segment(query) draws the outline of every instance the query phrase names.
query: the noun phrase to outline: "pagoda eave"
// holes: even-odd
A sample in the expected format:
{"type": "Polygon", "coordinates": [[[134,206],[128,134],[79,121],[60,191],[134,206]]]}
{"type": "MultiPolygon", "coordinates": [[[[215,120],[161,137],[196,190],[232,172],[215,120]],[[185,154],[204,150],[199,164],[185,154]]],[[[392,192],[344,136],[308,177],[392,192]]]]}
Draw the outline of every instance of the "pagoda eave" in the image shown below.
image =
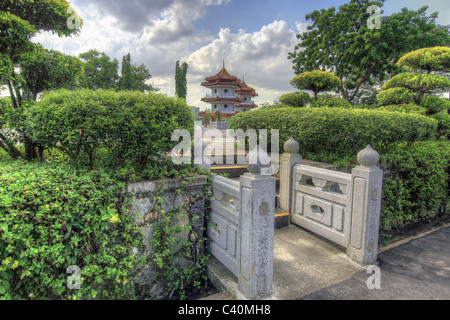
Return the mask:
{"type": "Polygon", "coordinates": [[[236,82],[237,83],[223,82],[215,82],[213,83],[205,82],[201,84],[201,86],[209,88],[220,87],[225,87],[238,88],[239,86],[240,85],[236,82]]]}
{"type": "Polygon", "coordinates": [[[241,103],[242,101],[242,99],[238,98],[221,98],[216,97],[212,98],[205,98],[201,99],[202,102],[209,103],[225,103],[227,102],[231,104],[236,103],[241,103]]]}
{"type": "Polygon", "coordinates": [[[239,105],[235,105],[235,108],[257,108],[258,106],[254,104],[250,105],[246,105],[240,104],[239,105]]]}

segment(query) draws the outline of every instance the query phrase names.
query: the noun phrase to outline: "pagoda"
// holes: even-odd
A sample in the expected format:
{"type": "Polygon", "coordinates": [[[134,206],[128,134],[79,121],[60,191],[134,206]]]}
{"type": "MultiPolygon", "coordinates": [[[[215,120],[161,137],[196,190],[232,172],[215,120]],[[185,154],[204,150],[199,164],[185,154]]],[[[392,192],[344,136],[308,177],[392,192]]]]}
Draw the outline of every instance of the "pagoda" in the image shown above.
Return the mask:
{"type": "Polygon", "coordinates": [[[199,117],[208,117],[208,115],[215,117],[220,116],[223,118],[228,118],[233,116],[240,112],[252,110],[258,106],[253,101],[254,97],[258,96],[254,89],[250,87],[243,81],[229,73],[224,66],[217,75],[211,77],[207,77],[201,86],[211,89],[211,94],[207,94],[201,101],[211,104],[210,112],[203,112],[199,113],[199,117]]]}

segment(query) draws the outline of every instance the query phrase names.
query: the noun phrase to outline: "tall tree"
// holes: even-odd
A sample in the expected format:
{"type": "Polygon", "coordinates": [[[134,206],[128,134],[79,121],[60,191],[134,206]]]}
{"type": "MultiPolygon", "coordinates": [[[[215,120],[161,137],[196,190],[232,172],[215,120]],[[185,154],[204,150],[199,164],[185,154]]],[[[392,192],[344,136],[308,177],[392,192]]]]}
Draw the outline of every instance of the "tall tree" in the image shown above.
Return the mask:
{"type": "Polygon", "coordinates": [[[113,60],[103,52],[93,49],[79,55],[79,57],[84,63],[84,73],[80,80],[80,86],[93,90],[100,89],[113,89],[117,88],[119,79],[118,70],[118,63],[117,58],[113,60]]]}
{"type": "MultiPolygon", "coordinates": [[[[20,59],[25,55],[38,49],[30,40],[38,31],[49,31],[60,36],[69,36],[79,34],[82,22],[81,18],[74,12],[67,1],[63,0],[36,0],[6,1],[0,1],[0,59],[2,59],[0,80],[9,90],[13,110],[18,113],[22,112],[24,108],[21,88],[24,87],[24,80],[16,72],[16,67],[20,65],[20,59]]],[[[0,133],[0,147],[6,151],[14,158],[23,157],[23,155],[15,146],[4,134],[0,133]]],[[[19,133],[23,135],[23,141],[25,145],[25,158],[33,160],[37,155],[35,146],[30,139],[26,136],[21,128],[15,128],[19,133]]]]}
{"type": "Polygon", "coordinates": [[[176,62],[175,73],[175,86],[176,96],[185,100],[186,100],[187,96],[187,77],[188,65],[185,61],[180,67],[180,62],[178,61],[176,62]]]}
{"type": "Polygon", "coordinates": [[[447,31],[443,29],[435,32],[429,32],[436,29],[435,21],[437,13],[426,16],[427,5],[416,11],[403,8],[400,12],[382,18],[380,29],[369,29],[368,22],[372,12],[370,7],[374,5],[381,8],[385,0],[376,1],[362,0],[351,0],[350,3],[340,6],[338,10],[334,7],[327,9],[316,10],[306,15],[306,19],[312,22],[307,32],[297,35],[300,41],[288,58],[293,60],[295,74],[319,69],[337,74],[342,83],[339,88],[343,98],[349,101],[353,101],[363,89],[384,81],[389,77],[400,72],[400,68],[394,64],[405,53],[421,48],[446,44],[450,38],[447,31]]]}
{"type": "Polygon", "coordinates": [[[145,92],[152,91],[158,91],[153,86],[146,83],[152,77],[149,71],[144,64],[138,66],[131,63],[131,54],[129,53],[123,57],[121,70],[121,74],[118,82],[118,86],[119,90],[133,90],[145,92]]]}

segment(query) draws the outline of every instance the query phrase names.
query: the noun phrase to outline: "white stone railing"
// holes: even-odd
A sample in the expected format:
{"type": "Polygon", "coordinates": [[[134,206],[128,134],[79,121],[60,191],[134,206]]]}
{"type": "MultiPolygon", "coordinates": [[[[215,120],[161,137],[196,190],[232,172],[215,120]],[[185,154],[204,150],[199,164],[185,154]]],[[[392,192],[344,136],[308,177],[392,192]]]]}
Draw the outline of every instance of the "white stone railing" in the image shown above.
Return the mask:
{"type": "MultiPolygon", "coordinates": [[[[273,262],[275,210],[275,194],[276,184],[274,176],[261,175],[262,164],[247,164],[249,172],[240,177],[239,182],[219,176],[215,176],[212,183],[213,197],[210,203],[210,222],[208,230],[208,235],[212,242],[210,246],[212,255],[231,271],[238,278],[238,286],[240,290],[247,298],[251,299],[268,297],[272,294],[273,282],[273,262]]],[[[247,161],[258,152],[262,158],[268,157],[261,148],[258,147],[247,156],[247,161]]]]}
{"type": "Polygon", "coordinates": [[[280,159],[280,195],[279,208],[290,213],[291,222],[314,232],[346,248],[348,256],[362,265],[368,265],[376,262],[378,246],[378,230],[380,217],[383,171],[377,167],[380,158],[379,154],[369,146],[358,154],[359,166],[353,169],[351,174],[339,172],[303,165],[298,143],[292,137],[285,145],[285,152],[280,159]]]}

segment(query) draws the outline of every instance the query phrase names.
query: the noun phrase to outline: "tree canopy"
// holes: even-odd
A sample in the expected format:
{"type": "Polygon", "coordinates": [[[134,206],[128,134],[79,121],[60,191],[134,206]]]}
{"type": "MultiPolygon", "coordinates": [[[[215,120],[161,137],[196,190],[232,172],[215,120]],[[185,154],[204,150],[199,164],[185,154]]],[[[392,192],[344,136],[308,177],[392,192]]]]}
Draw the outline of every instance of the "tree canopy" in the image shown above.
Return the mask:
{"type": "Polygon", "coordinates": [[[33,51],[23,54],[20,59],[20,63],[21,75],[25,81],[25,85],[31,94],[31,99],[36,100],[38,94],[51,89],[56,89],[64,87],[76,87],[77,85],[76,81],[83,71],[83,63],[76,57],[65,55],[60,52],[52,50],[47,50],[41,47],[40,47],[33,51]]]}
{"type": "Polygon", "coordinates": [[[118,82],[118,86],[119,90],[133,90],[145,92],[148,91],[158,91],[153,86],[146,83],[152,77],[149,71],[144,64],[138,66],[131,63],[131,54],[129,53],[123,57],[122,63],[121,74],[118,82]]]}
{"type": "MultiPolygon", "coordinates": [[[[409,102],[413,98],[416,104],[420,105],[424,96],[445,92],[450,86],[450,79],[437,73],[447,72],[450,67],[450,48],[440,47],[433,47],[431,48],[425,48],[413,51],[403,56],[398,62],[398,66],[405,67],[414,72],[407,72],[401,73],[395,76],[383,85],[382,90],[377,97],[380,102],[384,104],[400,104],[409,102]]],[[[435,109],[436,101],[433,99],[433,103],[426,108],[428,109],[435,109]]]]}
{"type": "Polygon", "coordinates": [[[291,83],[295,87],[300,90],[310,90],[314,92],[315,101],[318,97],[318,93],[326,91],[330,91],[335,89],[339,86],[341,82],[339,78],[332,74],[328,72],[319,70],[315,70],[310,72],[304,72],[294,77],[291,83]]]}
{"type": "Polygon", "coordinates": [[[84,88],[88,88],[92,90],[101,89],[113,89],[117,88],[119,78],[118,69],[119,64],[117,59],[112,60],[104,52],[100,52],[94,49],[87,52],[80,54],[79,57],[84,63],[84,72],[80,80],[80,86],[84,88]]]}
{"type": "MultiPolygon", "coordinates": [[[[6,0],[0,2],[0,81],[7,86],[10,94],[11,108],[17,112],[21,112],[24,108],[21,90],[32,90],[34,96],[41,91],[61,83],[62,78],[68,80],[69,73],[75,75],[79,66],[74,60],[56,52],[46,51],[29,40],[40,31],[49,31],[60,36],[66,36],[77,35],[80,31],[82,20],[70,6],[69,2],[64,0],[6,0]],[[20,67],[22,75],[16,74],[15,67],[20,67]],[[69,71],[71,67],[75,69],[69,71]]],[[[23,156],[11,140],[0,132],[0,147],[10,154],[14,159],[23,156]]],[[[21,128],[17,126],[16,132],[23,135],[23,141],[25,145],[25,158],[30,159],[37,157],[36,147],[26,135],[21,128]]]]}
{"type": "Polygon", "coordinates": [[[294,69],[296,74],[318,69],[333,72],[342,82],[339,88],[342,97],[349,101],[355,101],[363,90],[373,90],[372,86],[384,82],[389,76],[402,72],[396,63],[401,56],[410,51],[421,48],[448,44],[450,38],[446,30],[432,31],[436,29],[436,22],[437,12],[427,16],[427,5],[415,11],[404,8],[398,13],[381,17],[381,29],[369,29],[367,22],[371,14],[369,7],[375,5],[382,8],[384,1],[353,0],[337,8],[333,7],[326,9],[316,10],[306,15],[306,19],[311,21],[308,31],[297,35],[299,42],[294,51],[287,57],[292,60],[294,69]]]}

